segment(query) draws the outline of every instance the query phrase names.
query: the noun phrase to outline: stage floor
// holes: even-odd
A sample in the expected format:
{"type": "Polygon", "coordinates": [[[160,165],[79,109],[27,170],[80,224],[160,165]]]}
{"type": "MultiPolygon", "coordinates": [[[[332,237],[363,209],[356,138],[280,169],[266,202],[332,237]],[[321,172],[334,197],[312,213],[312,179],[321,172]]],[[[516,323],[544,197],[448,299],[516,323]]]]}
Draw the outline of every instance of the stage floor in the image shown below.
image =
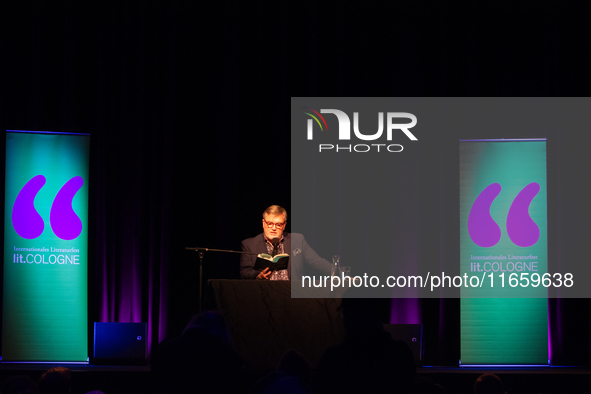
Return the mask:
{"type": "Polygon", "coordinates": [[[149,366],[125,366],[107,365],[38,363],[10,363],[2,362],[0,365],[0,382],[4,382],[8,378],[13,376],[24,375],[29,377],[34,381],[38,381],[42,374],[47,370],[54,367],[61,366],[66,367],[72,371],[72,393],[85,393],[95,390],[99,390],[109,394],[138,393],[153,393],[153,378],[149,366]]]}
{"type": "Polygon", "coordinates": [[[444,367],[440,366],[425,366],[417,368],[417,373],[422,374],[482,374],[486,373],[503,374],[560,374],[591,375],[591,366],[542,366],[538,367],[520,366],[485,366],[444,367]]]}
{"type": "Polygon", "coordinates": [[[75,364],[61,363],[30,363],[0,362],[0,370],[25,371],[44,371],[57,366],[66,367],[73,372],[103,371],[108,372],[150,372],[150,366],[130,366],[108,365],[75,364]]]}
{"type": "MultiPolygon", "coordinates": [[[[591,366],[511,367],[492,366],[488,367],[470,367],[424,366],[417,369],[417,379],[438,384],[445,388],[448,393],[472,394],[474,381],[483,373],[494,373],[503,380],[508,393],[533,394],[589,393],[591,385],[591,366]]],[[[154,378],[149,366],[87,365],[74,364],[20,363],[0,363],[0,376],[2,381],[11,376],[26,375],[37,381],[44,370],[57,366],[67,366],[72,372],[73,392],[84,393],[93,390],[100,390],[108,394],[127,393],[154,393],[154,378]]],[[[244,369],[241,377],[228,377],[241,379],[246,390],[260,378],[270,371],[256,371],[244,369]]]]}
{"type": "Polygon", "coordinates": [[[487,373],[493,373],[500,377],[503,382],[508,393],[531,394],[547,393],[551,394],[574,393],[589,393],[591,385],[591,366],[555,366],[533,367],[506,367],[496,366],[484,367],[478,366],[476,367],[422,367],[417,369],[418,376],[440,385],[451,393],[472,394],[474,381],[481,375],[487,373]]]}

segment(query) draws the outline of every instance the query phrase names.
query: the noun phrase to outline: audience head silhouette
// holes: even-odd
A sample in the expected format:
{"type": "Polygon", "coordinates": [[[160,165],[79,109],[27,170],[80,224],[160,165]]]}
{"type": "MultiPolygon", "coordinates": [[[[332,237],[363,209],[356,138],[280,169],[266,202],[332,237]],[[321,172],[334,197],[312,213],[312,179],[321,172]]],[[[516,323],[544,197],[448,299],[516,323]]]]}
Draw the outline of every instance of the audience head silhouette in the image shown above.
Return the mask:
{"type": "Polygon", "coordinates": [[[187,337],[197,335],[208,335],[221,341],[225,345],[230,345],[230,337],[223,316],[217,312],[210,311],[193,316],[183,331],[182,336],[187,337]]]}
{"type": "Polygon", "coordinates": [[[151,366],[156,378],[157,392],[162,393],[203,392],[231,392],[236,389],[238,379],[228,377],[235,377],[239,375],[241,361],[237,354],[230,348],[230,336],[223,317],[219,312],[205,312],[191,318],[180,336],[175,338],[171,338],[161,342],[153,352],[151,366]]]}
{"type": "Polygon", "coordinates": [[[416,370],[412,353],[408,346],[403,342],[395,340],[383,329],[384,317],[389,311],[390,299],[363,299],[343,298],[341,308],[344,326],[347,332],[346,340],[341,344],[326,350],[320,362],[315,386],[316,392],[329,393],[368,392],[382,392],[388,389],[403,393],[410,392],[413,388],[416,370]]]}
{"type": "Polygon", "coordinates": [[[4,394],[38,394],[38,389],[37,385],[30,377],[23,375],[15,376],[9,378],[2,384],[0,393],[4,394]]]}
{"type": "Polygon", "coordinates": [[[487,373],[482,375],[478,377],[474,384],[474,394],[504,394],[506,393],[504,389],[503,384],[500,378],[496,375],[491,373],[487,373]]]}
{"type": "Polygon", "coordinates": [[[40,394],[69,394],[71,390],[71,373],[69,369],[64,367],[55,367],[50,369],[41,376],[39,383],[39,390],[40,394]]]}

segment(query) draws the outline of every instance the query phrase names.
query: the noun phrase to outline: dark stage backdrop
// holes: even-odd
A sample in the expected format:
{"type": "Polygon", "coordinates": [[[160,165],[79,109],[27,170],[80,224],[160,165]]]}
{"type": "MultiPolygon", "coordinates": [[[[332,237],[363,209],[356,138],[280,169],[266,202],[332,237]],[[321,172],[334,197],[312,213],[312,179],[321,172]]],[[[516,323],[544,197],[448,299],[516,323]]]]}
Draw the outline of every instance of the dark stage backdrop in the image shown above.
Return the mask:
{"type": "MultiPolygon", "coordinates": [[[[588,95],[587,61],[581,52],[569,51],[570,38],[584,35],[573,21],[557,17],[554,7],[539,6],[532,17],[532,10],[472,9],[397,4],[395,16],[386,2],[367,9],[341,3],[336,7],[309,2],[285,13],[259,4],[177,2],[132,4],[123,2],[99,5],[31,2],[0,6],[0,130],[17,129],[85,132],[91,134],[89,321],[148,322],[150,346],[178,333],[198,307],[198,260],[196,254],[184,251],[186,245],[238,250],[242,239],[261,233],[261,212],[271,203],[290,208],[290,158],[289,101],[291,96],[517,96],[588,95]]],[[[578,243],[587,243],[591,233],[580,221],[589,219],[589,187],[563,168],[588,168],[587,135],[577,140],[557,137],[548,141],[548,174],[550,259],[580,258],[578,243]],[[564,228],[579,226],[575,236],[566,238],[564,228]]],[[[454,365],[459,357],[459,303],[455,300],[395,300],[391,322],[425,324],[430,362],[454,365]]],[[[590,309],[588,300],[550,300],[553,354],[560,363],[586,363],[589,355],[590,309]]],[[[456,252],[458,220],[447,207],[457,204],[457,191],[441,168],[428,174],[435,190],[417,190],[441,195],[441,205],[430,207],[429,216],[438,220],[419,223],[421,230],[413,233],[442,239],[435,249],[421,248],[421,254],[452,257],[456,252]]],[[[238,278],[238,259],[235,255],[206,254],[205,278],[238,278]]],[[[453,162],[446,161],[444,167],[457,168],[453,162]]]]}

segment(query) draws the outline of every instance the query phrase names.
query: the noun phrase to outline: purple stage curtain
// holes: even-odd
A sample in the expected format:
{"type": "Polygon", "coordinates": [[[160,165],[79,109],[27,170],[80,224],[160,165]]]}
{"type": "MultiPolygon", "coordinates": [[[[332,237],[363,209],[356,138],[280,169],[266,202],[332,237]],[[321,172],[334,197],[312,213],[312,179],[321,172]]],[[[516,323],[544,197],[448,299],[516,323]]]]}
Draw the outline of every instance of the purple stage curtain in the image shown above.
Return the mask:
{"type": "Polygon", "coordinates": [[[147,322],[149,349],[167,337],[167,321],[170,251],[171,212],[170,177],[165,176],[167,165],[159,160],[134,159],[128,161],[121,166],[118,174],[108,179],[102,162],[95,163],[95,195],[96,233],[94,239],[96,250],[95,275],[90,278],[91,282],[91,312],[102,322],[147,322]]]}
{"type": "MultiPolygon", "coordinates": [[[[72,3],[24,5],[26,4],[3,5],[0,41],[0,57],[5,60],[0,68],[0,125],[2,129],[42,130],[91,133],[89,224],[89,347],[92,347],[93,322],[148,322],[148,349],[169,335],[169,294],[173,206],[174,200],[175,155],[179,155],[180,138],[191,124],[193,104],[186,106],[194,95],[193,72],[196,61],[192,52],[186,50],[194,36],[195,4],[115,4],[108,6],[88,7],[72,3]]],[[[186,315],[178,319],[186,322],[186,315]]]]}

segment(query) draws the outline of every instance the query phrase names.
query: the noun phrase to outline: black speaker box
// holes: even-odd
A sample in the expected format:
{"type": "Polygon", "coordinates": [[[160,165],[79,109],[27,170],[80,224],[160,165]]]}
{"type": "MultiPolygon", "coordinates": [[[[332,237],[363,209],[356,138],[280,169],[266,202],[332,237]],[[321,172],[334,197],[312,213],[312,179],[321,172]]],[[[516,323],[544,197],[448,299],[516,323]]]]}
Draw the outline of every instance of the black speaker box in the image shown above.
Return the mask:
{"type": "Polygon", "coordinates": [[[416,366],[422,366],[423,354],[424,350],[423,345],[423,324],[384,324],[384,330],[390,333],[393,339],[401,341],[406,343],[412,351],[416,366]]]}
{"type": "Polygon", "coordinates": [[[112,323],[94,322],[94,364],[103,365],[147,365],[147,323],[112,323]]]}

